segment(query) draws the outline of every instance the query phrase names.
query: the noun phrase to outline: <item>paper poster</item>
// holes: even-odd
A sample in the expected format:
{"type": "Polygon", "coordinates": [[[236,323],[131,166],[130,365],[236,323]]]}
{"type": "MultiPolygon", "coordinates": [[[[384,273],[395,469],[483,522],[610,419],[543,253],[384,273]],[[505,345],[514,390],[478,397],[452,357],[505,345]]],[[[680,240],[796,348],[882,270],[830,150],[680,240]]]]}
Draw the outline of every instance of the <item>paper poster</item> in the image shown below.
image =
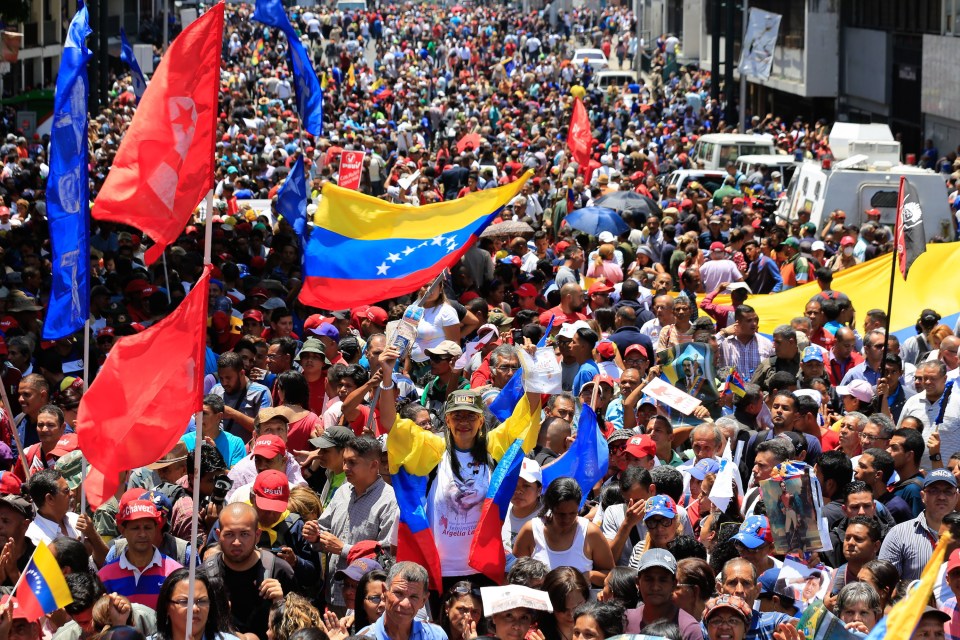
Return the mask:
{"type": "Polygon", "coordinates": [[[348,189],[357,190],[360,185],[363,167],[363,163],[365,152],[357,151],[342,151],[340,159],[341,159],[339,171],[338,186],[348,189]]]}
{"type": "Polygon", "coordinates": [[[645,394],[685,415],[689,415],[693,409],[701,404],[700,400],[659,378],[654,378],[645,386],[643,390],[645,394]]]}
{"type": "Polygon", "coordinates": [[[741,51],[741,59],[738,67],[741,74],[766,81],[770,77],[781,18],[781,15],[750,7],[749,12],[748,24],[741,51]]]}
{"type": "Polygon", "coordinates": [[[526,391],[544,394],[557,394],[562,392],[562,371],[553,347],[539,347],[533,356],[522,349],[518,350],[522,362],[524,373],[524,387],[526,391]]]}
{"type": "Polygon", "coordinates": [[[664,377],[679,390],[696,398],[701,402],[707,403],[718,400],[719,395],[714,382],[716,376],[713,364],[713,351],[708,344],[691,342],[668,348],[657,353],[657,362],[661,367],[664,377]]]}
{"type": "Polygon", "coordinates": [[[827,594],[833,581],[835,570],[823,565],[812,567],[807,566],[799,557],[787,555],[774,586],[774,592],[794,599],[800,610],[804,610],[807,606],[817,600],[822,600],[827,594]]]}
{"type": "Polygon", "coordinates": [[[761,494],[770,523],[776,553],[800,555],[805,551],[817,551],[822,549],[819,525],[821,515],[817,506],[821,502],[818,496],[813,495],[820,489],[811,482],[812,469],[805,464],[792,462],[783,464],[777,467],[770,479],[760,482],[761,494]]]}

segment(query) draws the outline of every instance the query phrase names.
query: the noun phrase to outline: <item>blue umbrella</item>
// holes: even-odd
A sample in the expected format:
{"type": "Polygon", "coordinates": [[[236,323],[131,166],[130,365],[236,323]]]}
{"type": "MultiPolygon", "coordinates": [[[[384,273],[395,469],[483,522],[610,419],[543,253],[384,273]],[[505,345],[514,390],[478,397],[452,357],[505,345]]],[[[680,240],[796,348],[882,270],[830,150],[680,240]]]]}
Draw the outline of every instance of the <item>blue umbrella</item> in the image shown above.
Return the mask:
{"type": "Polygon", "coordinates": [[[594,206],[577,209],[565,217],[565,222],[575,229],[588,233],[595,236],[606,230],[618,236],[630,229],[617,212],[612,209],[594,206]]]}

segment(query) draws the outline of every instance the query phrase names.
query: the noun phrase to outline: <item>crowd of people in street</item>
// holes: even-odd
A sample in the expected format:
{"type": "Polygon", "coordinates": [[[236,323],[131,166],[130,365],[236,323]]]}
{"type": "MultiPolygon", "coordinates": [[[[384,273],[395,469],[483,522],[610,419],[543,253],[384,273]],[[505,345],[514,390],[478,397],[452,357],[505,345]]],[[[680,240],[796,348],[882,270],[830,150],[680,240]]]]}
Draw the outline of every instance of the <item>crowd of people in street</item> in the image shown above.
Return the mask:
{"type": "MultiPolygon", "coordinates": [[[[934,640],[960,637],[960,395],[951,392],[960,371],[960,327],[942,322],[954,309],[923,309],[908,340],[890,334],[884,309],[855,309],[849,294],[831,287],[836,273],[891,251],[892,232],[871,209],[857,226],[839,209],[820,227],[804,212],[789,222],[771,214],[786,187],[779,172],[758,167],[746,176],[731,162],[721,183],[691,182],[680,190],[663,179],[675,170],[698,168],[690,153],[700,135],[735,130],[706,70],[677,64],[679,41],[670,34],[639,44],[633,12],[621,8],[530,11],[483,3],[475,6],[406,5],[343,11],[318,6],[287,9],[324,87],[324,133],[316,137],[301,131],[285,37],[252,19],[253,6],[228,4],[222,59],[213,211],[199,210],[159,263],[145,267],[142,231],[95,220],[91,230],[91,361],[84,381],[84,336],[41,340],[52,267],[45,199],[50,139],[27,139],[5,113],[0,137],[0,380],[10,404],[0,423],[0,591],[12,592],[38,545],[47,544],[65,576],[74,603],[37,622],[20,613],[12,595],[0,604],[0,639],[184,640],[190,615],[193,640],[450,639],[599,640],[629,633],[683,640],[800,640],[795,620],[816,597],[855,636],[867,635],[920,577],[942,535],[952,535],[931,601],[913,637],[934,640]],[[311,221],[325,184],[336,184],[344,151],[365,151],[360,191],[388,202],[418,207],[529,179],[494,221],[527,228],[509,235],[485,234],[435,286],[350,309],[312,309],[297,299],[304,283],[303,243],[276,208],[276,195],[298,157],[305,160],[311,221]],[[73,428],[84,392],[118,339],[145,331],[173,311],[202,273],[206,216],[213,217],[212,262],[202,420],[185,425],[182,440],[154,464],[128,472],[119,491],[96,510],[80,510],[85,457],[73,428]],[[502,530],[504,578],[498,582],[471,566],[469,552],[498,464],[512,441],[531,432],[502,530]],[[412,469],[426,480],[425,513],[442,575],[400,547],[405,525],[394,484],[412,469]],[[554,350],[561,378],[557,394],[526,393],[509,418],[499,419],[490,408],[541,344],[554,350]],[[589,427],[586,406],[605,442],[606,474],[592,487],[550,472],[589,427]],[[626,86],[597,89],[594,67],[570,63],[576,48],[599,47],[616,67],[629,68],[641,49],[652,52],[651,69],[626,86]],[[812,296],[792,321],[763,336],[751,299],[809,284],[812,296]],[[566,223],[566,217],[613,193],[636,197],[619,210],[627,231],[586,233],[566,223]],[[565,142],[575,98],[583,98],[592,129],[591,167],[574,163],[565,142]],[[392,340],[395,325],[415,300],[424,308],[414,345],[404,354],[392,340]],[[655,397],[649,384],[666,379],[699,402],[683,413],[655,397]],[[808,478],[803,501],[769,500],[765,488],[790,475],[808,478]],[[785,550],[779,543],[785,528],[798,538],[812,518],[823,539],[785,550]],[[799,588],[780,579],[787,563],[806,570],[799,588]],[[705,357],[675,364],[672,358],[689,346],[705,357]],[[717,500],[717,480],[733,484],[728,500],[717,500]]],[[[129,74],[114,78],[112,105],[90,116],[90,195],[95,200],[137,107],[129,74]]],[[[779,152],[809,161],[829,157],[828,125],[783,113],[750,118],[750,131],[773,134],[779,152]]],[[[952,152],[945,193],[956,201],[960,162],[952,152]]]]}

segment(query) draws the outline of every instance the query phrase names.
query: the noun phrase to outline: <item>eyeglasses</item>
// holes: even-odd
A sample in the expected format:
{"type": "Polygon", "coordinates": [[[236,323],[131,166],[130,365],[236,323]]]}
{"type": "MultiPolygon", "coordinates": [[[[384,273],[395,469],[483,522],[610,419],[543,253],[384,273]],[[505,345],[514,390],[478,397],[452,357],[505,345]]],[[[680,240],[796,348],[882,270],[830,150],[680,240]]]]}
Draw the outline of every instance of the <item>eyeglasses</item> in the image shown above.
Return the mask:
{"type": "Polygon", "coordinates": [[[501,365],[496,367],[497,371],[508,372],[515,372],[521,368],[517,365],[501,365]]]}
{"type": "Polygon", "coordinates": [[[674,524],[674,520],[656,516],[645,520],[645,524],[648,530],[652,530],[658,528],[668,528],[674,524]]]}
{"type": "Polygon", "coordinates": [[[437,363],[449,360],[451,359],[451,356],[431,354],[429,356],[430,362],[437,363]]]}
{"type": "Polygon", "coordinates": [[[715,627],[724,626],[734,626],[738,624],[744,624],[743,618],[725,618],[713,617],[706,622],[707,626],[715,627]]]}
{"type": "Polygon", "coordinates": [[[559,417],[565,420],[572,420],[575,414],[575,410],[564,410],[554,410],[554,413],[559,417]]]}
{"type": "Polygon", "coordinates": [[[379,595],[375,595],[373,596],[365,596],[364,600],[371,603],[375,605],[379,605],[383,601],[383,597],[379,595]]]}
{"type": "MultiPolygon", "coordinates": [[[[209,608],[211,602],[210,599],[204,598],[199,598],[194,600],[194,605],[202,609],[209,608]]],[[[179,608],[184,609],[188,606],[189,600],[185,598],[182,599],[172,600],[171,603],[172,604],[179,608]]]]}
{"type": "Polygon", "coordinates": [[[859,435],[861,441],[868,442],[873,442],[881,440],[889,440],[889,438],[885,438],[880,436],[876,436],[867,434],[861,432],[859,435]]]}

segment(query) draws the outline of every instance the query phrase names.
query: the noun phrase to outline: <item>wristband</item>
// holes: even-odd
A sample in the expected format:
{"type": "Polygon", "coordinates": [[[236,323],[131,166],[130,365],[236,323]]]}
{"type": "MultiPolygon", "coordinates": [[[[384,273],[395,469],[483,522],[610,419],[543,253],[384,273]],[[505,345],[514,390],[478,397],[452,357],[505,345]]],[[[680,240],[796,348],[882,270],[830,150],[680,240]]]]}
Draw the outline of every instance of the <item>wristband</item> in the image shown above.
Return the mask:
{"type": "Polygon", "coordinates": [[[933,462],[941,461],[943,459],[942,458],[941,454],[931,454],[933,455],[929,455],[929,459],[933,462]]]}
{"type": "Polygon", "coordinates": [[[390,386],[384,386],[382,382],[381,382],[379,386],[382,391],[386,391],[394,389],[395,385],[391,379],[391,383],[390,386]]]}

